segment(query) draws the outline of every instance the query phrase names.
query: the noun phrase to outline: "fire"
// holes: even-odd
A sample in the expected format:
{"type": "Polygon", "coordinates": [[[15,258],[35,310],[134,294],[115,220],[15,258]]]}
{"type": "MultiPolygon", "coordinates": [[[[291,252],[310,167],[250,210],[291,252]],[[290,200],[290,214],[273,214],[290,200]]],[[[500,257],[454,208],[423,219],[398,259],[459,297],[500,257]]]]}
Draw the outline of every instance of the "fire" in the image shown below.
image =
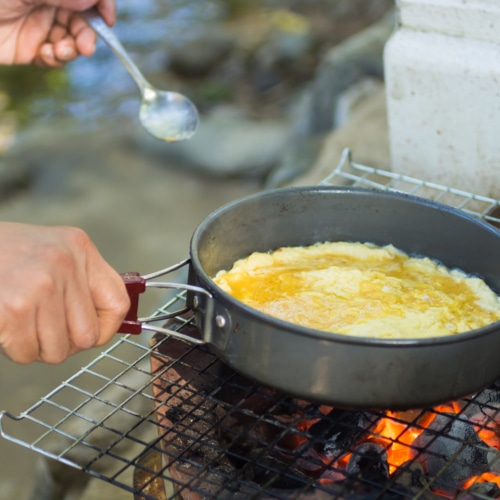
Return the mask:
{"type": "Polygon", "coordinates": [[[373,432],[374,435],[377,436],[376,440],[381,440],[386,448],[388,456],[389,468],[391,475],[401,465],[412,458],[412,450],[411,445],[418,436],[424,430],[419,428],[410,428],[406,422],[398,419],[398,413],[387,412],[387,418],[382,418],[377,424],[373,432]]]}
{"type": "Polygon", "coordinates": [[[477,430],[478,435],[484,442],[490,446],[500,450],[500,429],[497,423],[495,427],[486,425],[485,428],[477,430]]]}
{"type": "MultiPolygon", "coordinates": [[[[414,445],[415,440],[431,425],[436,416],[444,414],[453,415],[461,414],[462,408],[460,402],[452,402],[436,406],[431,411],[424,411],[394,412],[388,411],[380,418],[376,422],[367,434],[358,444],[365,442],[371,442],[377,444],[385,449],[390,475],[394,474],[403,464],[416,459],[418,452],[414,445]]],[[[500,422],[498,418],[499,408],[494,407],[484,410],[470,419],[479,437],[489,446],[500,450],[500,422]]],[[[307,442],[307,434],[309,429],[321,419],[301,419],[297,427],[300,432],[287,438],[288,449],[293,449],[307,442]]],[[[321,459],[330,467],[338,471],[339,478],[344,478],[343,473],[348,467],[352,452],[347,452],[333,461],[325,456],[321,459]]],[[[500,488],[500,474],[487,472],[470,478],[461,486],[465,490],[479,482],[487,482],[496,483],[500,488]]],[[[319,478],[319,482],[323,484],[339,480],[330,475],[327,477],[319,478]]],[[[435,493],[449,498],[448,493],[435,490],[435,493]]],[[[331,407],[327,407],[322,413],[327,414],[331,407]]]]}
{"type": "Polygon", "coordinates": [[[296,428],[299,432],[291,434],[287,434],[285,437],[280,440],[280,444],[286,448],[293,450],[297,448],[303,444],[307,442],[306,433],[319,419],[301,419],[297,425],[296,428]]]}
{"type": "Polygon", "coordinates": [[[488,472],[487,472],[480,475],[471,477],[471,478],[464,483],[463,487],[466,489],[478,482],[489,482],[496,483],[500,488],[500,477],[496,474],[488,472]]]}
{"type": "Polygon", "coordinates": [[[486,408],[480,413],[474,416],[471,420],[479,437],[489,446],[500,450],[500,420],[495,417],[499,410],[499,409],[493,406],[490,408],[486,408]]]}
{"type": "Polygon", "coordinates": [[[458,413],[460,409],[453,403],[444,405],[440,405],[435,408],[436,413],[432,412],[427,412],[418,419],[418,425],[410,425],[404,418],[403,413],[393,412],[387,412],[386,417],[379,420],[373,432],[375,436],[373,440],[384,443],[388,456],[389,468],[391,474],[395,472],[402,464],[413,458],[414,452],[412,445],[416,438],[431,424],[438,412],[458,413]]]}

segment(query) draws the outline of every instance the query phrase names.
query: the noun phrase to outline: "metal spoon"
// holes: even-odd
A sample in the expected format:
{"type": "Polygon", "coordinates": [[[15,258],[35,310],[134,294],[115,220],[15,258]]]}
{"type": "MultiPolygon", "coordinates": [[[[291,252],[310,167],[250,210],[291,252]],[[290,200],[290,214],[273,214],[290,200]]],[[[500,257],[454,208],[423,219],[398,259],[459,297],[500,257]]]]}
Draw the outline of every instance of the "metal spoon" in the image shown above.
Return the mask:
{"type": "Polygon", "coordinates": [[[87,15],[87,20],[91,26],[108,45],[122,62],[136,82],[142,94],[142,100],[140,108],[139,117],[141,124],[149,133],[158,138],[170,142],[185,140],[191,138],[196,131],[199,121],[198,111],[192,102],[185,96],[175,92],[159,90],[152,86],[145,78],[114,33],[99,15],[91,11],[87,15]]]}

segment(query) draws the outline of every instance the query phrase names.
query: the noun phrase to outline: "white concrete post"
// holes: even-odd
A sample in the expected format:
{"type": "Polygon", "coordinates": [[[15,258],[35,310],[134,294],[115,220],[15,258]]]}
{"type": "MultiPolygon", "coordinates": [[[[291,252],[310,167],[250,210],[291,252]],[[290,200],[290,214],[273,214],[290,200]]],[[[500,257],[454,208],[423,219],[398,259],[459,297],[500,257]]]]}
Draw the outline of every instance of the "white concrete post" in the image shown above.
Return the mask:
{"type": "Polygon", "coordinates": [[[500,0],[398,0],[399,26],[385,46],[385,72],[392,170],[401,173],[495,198],[500,198],[500,0]]]}

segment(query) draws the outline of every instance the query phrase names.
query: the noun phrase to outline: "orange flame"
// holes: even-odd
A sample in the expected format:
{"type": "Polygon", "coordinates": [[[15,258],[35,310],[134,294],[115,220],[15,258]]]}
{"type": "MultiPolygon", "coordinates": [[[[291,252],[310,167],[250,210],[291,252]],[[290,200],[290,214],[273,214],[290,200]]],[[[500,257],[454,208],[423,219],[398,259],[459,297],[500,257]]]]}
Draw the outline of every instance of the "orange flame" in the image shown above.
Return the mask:
{"type": "Polygon", "coordinates": [[[487,425],[484,429],[477,430],[477,433],[482,440],[491,447],[493,447],[500,451],[500,434],[499,432],[500,430],[497,425],[494,430],[489,428],[487,425]]]}
{"type": "Polygon", "coordinates": [[[388,457],[389,470],[392,475],[402,464],[413,458],[414,451],[411,445],[420,434],[429,426],[436,416],[438,412],[457,413],[460,411],[458,404],[452,403],[448,404],[440,405],[434,408],[435,412],[425,412],[418,420],[418,426],[410,425],[404,418],[402,413],[388,411],[385,418],[380,419],[375,426],[373,433],[376,437],[373,440],[381,442],[385,446],[388,457]]]}
{"type": "Polygon", "coordinates": [[[391,475],[401,465],[410,459],[412,454],[412,450],[411,445],[418,436],[424,430],[419,428],[409,428],[408,424],[403,421],[397,421],[397,413],[388,412],[387,417],[379,420],[373,432],[377,437],[381,439],[386,449],[388,457],[389,468],[391,475]]]}
{"type": "MultiPolygon", "coordinates": [[[[392,474],[402,465],[415,457],[415,451],[412,446],[415,440],[432,422],[439,413],[457,414],[461,412],[460,402],[451,402],[436,406],[431,411],[420,412],[421,414],[387,411],[385,416],[379,419],[372,430],[371,436],[364,441],[377,443],[385,448],[387,455],[390,473],[392,474]]],[[[486,444],[500,450],[500,423],[493,414],[484,414],[471,420],[479,436],[486,444]]],[[[477,482],[495,482],[500,488],[500,475],[495,473],[487,472],[470,478],[462,485],[465,490],[477,482]]],[[[302,419],[298,427],[302,435],[295,435],[293,440],[295,445],[301,444],[307,440],[302,434],[307,432],[312,425],[320,419],[302,419]]],[[[352,454],[348,452],[336,460],[333,465],[341,470],[345,470],[352,454]]],[[[333,479],[320,479],[321,483],[331,482],[333,479]]],[[[497,413],[498,409],[493,409],[491,413],[497,413]]]]}
{"type": "Polygon", "coordinates": [[[465,482],[463,486],[465,490],[466,489],[470,487],[474,484],[480,482],[491,482],[496,483],[500,488],[500,477],[498,474],[487,472],[483,473],[483,474],[475,476],[472,477],[465,482]]]}
{"type": "Polygon", "coordinates": [[[479,437],[489,446],[500,450],[500,422],[496,415],[499,411],[498,408],[488,408],[483,410],[480,414],[475,415],[471,420],[479,437]]]}

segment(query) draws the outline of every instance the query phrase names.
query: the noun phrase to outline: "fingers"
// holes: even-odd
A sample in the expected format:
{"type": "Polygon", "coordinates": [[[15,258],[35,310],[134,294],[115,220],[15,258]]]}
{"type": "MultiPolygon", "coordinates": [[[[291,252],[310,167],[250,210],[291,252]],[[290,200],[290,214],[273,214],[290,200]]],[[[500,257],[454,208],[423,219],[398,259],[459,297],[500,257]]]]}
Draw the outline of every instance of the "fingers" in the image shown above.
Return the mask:
{"type": "Polygon", "coordinates": [[[116,21],[116,4],[114,0],[101,0],[97,3],[96,7],[98,11],[101,16],[109,26],[113,26],[116,21]]]}
{"type": "Polygon", "coordinates": [[[101,346],[108,342],[116,333],[124,319],[130,308],[130,299],[123,280],[100,255],[92,245],[87,255],[87,277],[92,298],[92,303],[97,315],[98,321],[98,337],[96,345],[101,346]]]}
{"type": "Polygon", "coordinates": [[[77,258],[77,266],[75,270],[70,267],[66,272],[70,272],[72,280],[67,282],[66,293],[64,299],[68,329],[68,333],[74,352],[96,346],[104,345],[115,335],[130,307],[130,301],[123,281],[116,271],[105,261],[87,235],[81,230],[74,228],[59,228],[64,234],[70,247],[77,258]]]}
{"type": "Polygon", "coordinates": [[[36,342],[38,346],[37,356],[35,360],[50,364],[58,364],[64,361],[74,350],[70,337],[65,334],[68,327],[64,305],[60,299],[62,295],[58,290],[50,290],[58,286],[53,280],[48,287],[46,298],[46,302],[39,303],[35,314],[35,323],[31,326],[35,328],[36,336],[36,342]]]}
{"type": "Polygon", "coordinates": [[[116,22],[116,4],[115,0],[35,0],[38,4],[42,4],[71,12],[83,12],[92,8],[96,8],[99,13],[110,27],[116,22]]]}
{"type": "Polygon", "coordinates": [[[52,364],[58,363],[64,360],[70,353],[70,341],[68,336],[63,334],[67,329],[64,307],[57,282],[52,275],[41,268],[39,273],[34,269],[30,269],[30,284],[16,279],[15,273],[10,273],[6,276],[9,280],[7,288],[8,296],[2,294],[0,302],[2,325],[0,329],[0,344],[4,353],[16,362],[25,364],[40,360],[52,364]]]}
{"type": "Polygon", "coordinates": [[[129,308],[129,299],[122,279],[104,260],[85,233],[75,228],[46,228],[17,224],[0,223],[0,239],[10,243],[0,248],[0,281],[6,285],[0,289],[0,351],[16,362],[25,364],[37,361],[53,364],[60,363],[69,356],[85,349],[102,345],[109,341],[118,329],[129,308]]]}
{"type": "Polygon", "coordinates": [[[77,53],[80,55],[88,57],[94,53],[97,40],[97,35],[93,29],[81,18],[75,18],[71,26],[71,32],[73,36],[77,53]]]}
{"type": "Polygon", "coordinates": [[[44,43],[40,48],[38,56],[35,58],[34,63],[40,66],[52,68],[59,68],[64,66],[68,62],[76,58],[77,54],[73,39],[61,40],[58,44],[44,43]]]}
{"type": "Polygon", "coordinates": [[[81,30],[76,37],[68,35],[56,42],[47,42],[41,45],[39,52],[34,61],[35,64],[46,67],[55,68],[59,68],[81,55],[89,57],[94,53],[97,37],[96,33],[88,26],[81,30]]]}
{"type": "Polygon", "coordinates": [[[62,9],[72,12],[83,12],[92,8],[96,8],[99,13],[107,23],[108,25],[112,26],[116,20],[116,4],[115,0],[37,0],[38,3],[41,3],[62,9]]]}
{"type": "Polygon", "coordinates": [[[35,318],[34,311],[27,297],[19,296],[13,288],[9,301],[3,295],[0,299],[0,351],[15,362],[23,364],[31,363],[37,360],[39,356],[39,348],[35,325],[35,318]]]}
{"type": "Polygon", "coordinates": [[[97,313],[99,328],[99,336],[95,346],[101,346],[105,344],[115,335],[129,310],[130,306],[130,300],[122,279],[114,273],[95,273],[96,281],[91,278],[90,280],[92,292],[93,303],[97,313]]]}
{"type": "Polygon", "coordinates": [[[93,29],[89,26],[85,19],[79,15],[66,10],[58,10],[53,24],[48,35],[45,43],[40,46],[39,52],[35,60],[35,64],[52,68],[58,68],[73,60],[79,56],[91,56],[94,52],[97,40],[97,36],[93,29]]]}
{"type": "Polygon", "coordinates": [[[10,7],[5,7],[6,11],[11,8],[11,13],[0,25],[0,63],[5,64],[33,64],[56,68],[60,67],[79,56],[89,56],[94,53],[97,36],[86,20],[85,11],[91,8],[95,8],[109,26],[114,25],[116,18],[116,9],[115,0],[18,0],[10,7]]]}

